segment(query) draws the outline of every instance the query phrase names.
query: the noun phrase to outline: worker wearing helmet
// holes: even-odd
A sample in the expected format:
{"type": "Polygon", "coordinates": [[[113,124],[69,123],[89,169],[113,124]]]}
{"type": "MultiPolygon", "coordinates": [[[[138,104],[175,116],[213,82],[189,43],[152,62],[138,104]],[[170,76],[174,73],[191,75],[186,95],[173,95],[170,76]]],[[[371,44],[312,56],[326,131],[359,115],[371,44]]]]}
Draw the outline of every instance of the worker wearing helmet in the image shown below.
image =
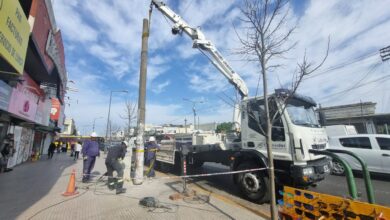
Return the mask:
{"type": "Polygon", "coordinates": [[[84,144],[82,148],[83,162],[83,177],[82,182],[86,182],[90,180],[91,178],[91,172],[94,166],[96,158],[96,156],[100,156],[99,145],[97,141],[97,134],[93,131],[90,136],[91,136],[91,139],[84,142],[84,144]]]}
{"type": "Polygon", "coordinates": [[[123,186],[123,178],[125,165],[123,162],[127,149],[128,145],[129,145],[127,141],[122,141],[120,145],[114,146],[108,149],[108,153],[105,162],[107,170],[108,182],[108,187],[111,191],[112,190],[116,189],[116,194],[124,193],[127,191],[126,190],[123,186]],[[117,178],[113,178],[113,171],[117,171],[117,178]]]}
{"type": "Polygon", "coordinates": [[[147,177],[152,178],[150,177],[155,177],[155,172],[154,170],[156,158],[156,153],[160,148],[160,147],[156,142],[156,141],[155,137],[151,136],[151,138],[150,136],[148,142],[145,146],[145,154],[146,152],[145,158],[146,172],[147,177]]]}

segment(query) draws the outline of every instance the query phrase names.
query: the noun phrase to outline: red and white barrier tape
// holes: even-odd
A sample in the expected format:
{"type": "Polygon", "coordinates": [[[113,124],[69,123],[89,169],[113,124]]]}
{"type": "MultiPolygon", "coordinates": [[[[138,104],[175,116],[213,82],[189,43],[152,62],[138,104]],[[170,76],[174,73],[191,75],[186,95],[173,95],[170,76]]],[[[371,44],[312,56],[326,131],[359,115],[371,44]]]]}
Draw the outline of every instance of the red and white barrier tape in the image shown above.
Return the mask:
{"type": "MultiPolygon", "coordinates": [[[[171,179],[190,178],[203,177],[212,176],[225,175],[229,175],[241,173],[252,172],[257,171],[268,170],[268,168],[255,168],[253,169],[242,170],[234,171],[220,172],[214,173],[198,174],[188,175],[176,176],[172,176],[156,177],[152,179],[171,179]]],[[[84,174],[81,172],[76,172],[78,173],[85,176],[98,177],[107,177],[103,175],[105,174],[95,175],[97,174],[84,174]]],[[[130,178],[131,180],[136,179],[140,179],[142,178],[130,178]]],[[[144,177],[141,179],[147,179],[147,177],[144,177]]],[[[128,177],[127,180],[129,180],[128,177]]]]}

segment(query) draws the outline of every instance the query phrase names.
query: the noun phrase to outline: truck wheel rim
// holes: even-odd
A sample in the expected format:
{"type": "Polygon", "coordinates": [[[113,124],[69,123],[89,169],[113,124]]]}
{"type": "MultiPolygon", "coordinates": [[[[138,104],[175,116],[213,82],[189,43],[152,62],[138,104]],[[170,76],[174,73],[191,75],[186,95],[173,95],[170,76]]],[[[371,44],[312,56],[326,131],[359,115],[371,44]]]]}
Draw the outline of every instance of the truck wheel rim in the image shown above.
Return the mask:
{"type": "Polygon", "coordinates": [[[344,172],[344,168],[341,164],[337,162],[333,162],[333,169],[334,173],[339,174],[345,173],[344,172]]]}
{"type": "Polygon", "coordinates": [[[260,184],[258,179],[255,174],[249,173],[244,174],[243,183],[246,189],[251,192],[257,192],[259,190],[260,186],[260,184]]]}

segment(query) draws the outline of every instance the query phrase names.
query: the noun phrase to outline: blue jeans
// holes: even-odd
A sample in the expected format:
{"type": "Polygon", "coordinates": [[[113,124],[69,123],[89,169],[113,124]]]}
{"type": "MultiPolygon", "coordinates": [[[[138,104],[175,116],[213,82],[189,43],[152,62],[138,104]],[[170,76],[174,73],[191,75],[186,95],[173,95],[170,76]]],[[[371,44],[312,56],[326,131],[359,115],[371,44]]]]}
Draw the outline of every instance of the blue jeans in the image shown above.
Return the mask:
{"type": "Polygon", "coordinates": [[[87,159],[83,161],[83,181],[86,181],[91,179],[91,175],[90,177],[91,172],[94,167],[95,162],[96,158],[96,156],[87,156],[87,159]]]}

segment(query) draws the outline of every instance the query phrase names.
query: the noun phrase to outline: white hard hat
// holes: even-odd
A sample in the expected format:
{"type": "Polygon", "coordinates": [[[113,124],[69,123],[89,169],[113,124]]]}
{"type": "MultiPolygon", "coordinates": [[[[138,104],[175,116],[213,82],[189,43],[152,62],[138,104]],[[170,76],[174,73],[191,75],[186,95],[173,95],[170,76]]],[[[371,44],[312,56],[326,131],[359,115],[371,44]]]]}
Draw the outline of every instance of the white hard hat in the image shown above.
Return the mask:
{"type": "Polygon", "coordinates": [[[126,141],[122,141],[122,143],[124,143],[128,148],[129,144],[127,141],[126,141]]]}
{"type": "Polygon", "coordinates": [[[97,137],[97,133],[96,132],[92,132],[90,136],[93,137],[97,137]]]}
{"type": "Polygon", "coordinates": [[[154,136],[151,136],[151,138],[150,136],[148,140],[149,142],[156,141],[155,137],[154,136]]]}

